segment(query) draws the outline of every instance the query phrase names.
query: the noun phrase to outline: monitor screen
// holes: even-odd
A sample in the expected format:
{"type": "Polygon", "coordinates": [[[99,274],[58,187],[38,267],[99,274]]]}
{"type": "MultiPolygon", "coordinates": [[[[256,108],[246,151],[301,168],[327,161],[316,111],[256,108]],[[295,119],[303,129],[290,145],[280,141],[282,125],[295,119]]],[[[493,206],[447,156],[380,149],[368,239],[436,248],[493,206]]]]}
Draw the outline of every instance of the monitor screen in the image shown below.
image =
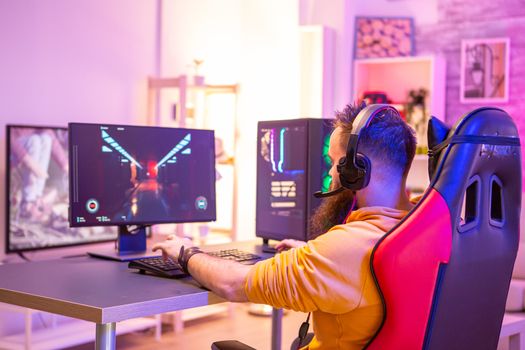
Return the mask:
{"type": "Polygon", "coordinates": [[[69,127],[70,145],[70,226],[131,225],[145,225],[167,223],[215,221],[216,217],[214,132],[209,130],[113,125],[88,124],[70,123],[69,127]]]}
{"type": "Polygon", "coordinates": [[[277,239],[292,238],[305,241],[305,234],[307,218],[306,207],[308,132],[306,120],[295,120],[293,121],[276,121],[260,122],[258,130],[257,188],[256,219],[256,230],[257,236],[270,239],[277,239]]]}
{"type": "Polygon", "coordinates": [[[67,128],[8,125],[6,129],[7,150],[6,159],[7,185],[6,202],[7,216],[6,214],[7,233],[6,252],[20,252],[24,251],[68,246],[113,240],[118,236],[115,228],[106,227],[80,228],[70,228],[68,222],[68,135],[67,128]]]}

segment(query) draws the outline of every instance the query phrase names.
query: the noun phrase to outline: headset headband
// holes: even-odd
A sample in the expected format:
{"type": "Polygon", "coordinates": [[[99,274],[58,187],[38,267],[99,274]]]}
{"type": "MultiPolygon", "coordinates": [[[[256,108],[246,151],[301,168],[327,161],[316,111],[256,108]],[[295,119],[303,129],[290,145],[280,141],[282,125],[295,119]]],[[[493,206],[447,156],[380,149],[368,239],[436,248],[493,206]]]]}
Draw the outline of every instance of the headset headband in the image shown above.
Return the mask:
{"type": "Polygon", "coordinates": [[[359,140],[361,134],[361,130],[369,126],[374,117],[380,113],[390,110],[397,115],[399,112],[393,107],[389,105],[385,104],[373,104],[364,108],[356,117],[353,123],[353,127],[347,147],[347,157],[354,158],[354,152],[357,152],[357,148],[359,140]]]}
{"type": "Polygon", "coordinates": [[[352,129],[347,146],[346,152],[346,156],[339,159],[337,166],[337,173],[338,171],[341,186],[337,189],[326,192],[316,192],[314,195],[319,198],[332,196],[346,189],[357,191],[367,186],[370,180],[371,166],[370,160],[364,155],[357,153],[357,148],[362,129],[368,127],[374,117],[378,114],[383,112],[390,111],[396,115],[400,113],[392,106],[385,104],[375,104],[367,106],[357,115],[352,124],[352,129]]]}

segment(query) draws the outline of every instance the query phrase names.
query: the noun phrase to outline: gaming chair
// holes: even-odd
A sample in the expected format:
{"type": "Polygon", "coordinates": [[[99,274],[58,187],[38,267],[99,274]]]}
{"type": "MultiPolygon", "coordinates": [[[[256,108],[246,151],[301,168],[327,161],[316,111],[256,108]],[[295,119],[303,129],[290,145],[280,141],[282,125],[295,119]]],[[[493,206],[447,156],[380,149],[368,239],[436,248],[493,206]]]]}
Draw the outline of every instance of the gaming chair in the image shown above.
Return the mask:
{"type": "Polygon", "coordinates": [[[385,314],[382,325],[366,348],[371,349],[495,349],[498,342],[508,289],[519,243],[519,224],[521,201],[521,155],[517,128],[508,114],[498,108],[479,108],[459,119],[451,130],[434,118],[429,122],[429,173],[431,184],[418,204],[399,225],[386,234],[375,246],[371,259],[371,269],[382,296],[385,314]]]}
{"type": "MultiPolygon", "coordinates": [[[[451,129],[434,117],[429,121],[429,167],[430,185],[418,203],[399,224],[383,236],[374,247],[370,263],[372,272],[383,302],[384,316],[382,324],[365,348],[369,350],[439,350],[496,349],[505,308],[506,299],[519,241],[519,224],[521,201],[521,156],[518,131],[510,116],[501,109],[487,107],[477,109],[460,118],[451,129]]],[[[215,342],[211,349],[251,349],[240,342],[215,342]]]]}

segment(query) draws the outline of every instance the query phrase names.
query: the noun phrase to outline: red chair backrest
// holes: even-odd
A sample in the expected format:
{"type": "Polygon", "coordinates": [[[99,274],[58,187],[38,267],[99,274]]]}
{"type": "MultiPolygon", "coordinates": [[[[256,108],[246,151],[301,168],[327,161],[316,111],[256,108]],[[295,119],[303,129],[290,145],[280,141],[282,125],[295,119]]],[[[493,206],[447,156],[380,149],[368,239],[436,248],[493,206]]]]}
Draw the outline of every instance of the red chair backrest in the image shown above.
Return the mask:
{"type": "Polygon", "coordinates": [[[480,108],[461,118],[447,135],[458,142],[448,145],[431,160],[431,184],[418,204],[403,220],[377,243],[372,253],[371,268],[383,301],[384,311],[383,323],[366,348],[374,349],[427,349],[438,350],[493,349],[497,347],[506,298],[519,242],[519,221],[521,202],[521,155],[517,128],[510,117],[504,111],[494,108],[480,108]]]}

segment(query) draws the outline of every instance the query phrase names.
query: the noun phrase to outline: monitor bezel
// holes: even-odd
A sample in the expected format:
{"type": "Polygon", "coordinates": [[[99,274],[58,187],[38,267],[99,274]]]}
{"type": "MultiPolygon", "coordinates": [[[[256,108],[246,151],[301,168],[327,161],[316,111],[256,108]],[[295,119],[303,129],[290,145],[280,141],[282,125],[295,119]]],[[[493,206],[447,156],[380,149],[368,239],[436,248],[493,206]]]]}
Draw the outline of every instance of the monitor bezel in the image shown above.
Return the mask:
{"type": "MultiPolygon", "coordinates": [[[[146,226],[166,224],[197,223],[213,222],[217,220],[217,211],[216,186],[215,173],[213,176],[214,182],[213,180],[214,211],[213,219],[209,220],[180,220],[158,221],[146,221],[126,223],[115,222],[101,223],[80,223],[73,222],[72,207],[73,206],[69,205],[69,215],[68,215],[70,227],[87,227],[110,226],[146,226]]],[[[170,127],[143,125],[132,125],[103,123],[92,123],[70,122],[68,125],[68,140],[71,140],[71,126],[74,125],[104,126],[113,127],[129,127],[138,128],[161,129],[172,129],[194,131],[202,131],[211,133],[213,141],[215,140],[215,132],[211,129],[198,129],[192,128],[170,127]]],[[[69,202],[71,205],[72,199],[72,173],[71,169],[73,169],[72,158],[72,143],[68,142],[69,179],[69,202]]],[[[212,143],[212,151],[214,162],[213,169],[216,170],[215,151],[215,142],[212,143]]]]}
{"type": "MultiPolygon", "coordinates": [[[[15,249],[10,249],[10,233],[11,235],[10,226],[11,222],[10,217],[10,206],[11,190],[10,186],[11,170],[10,154],[11,148],[11,129],[15,128],[36,129],[47,129],[68,131],[68,128],[63,126],[51,126],[22,124],[6,124],[5,131],[6,138],[5,165],[6,172],[5,181],[5,216],[6,214],[5,223],[5,253],[7,254],[56,249],[74,247],[93,244],[105,243],[115,241],[118,235],[117,228],[115,228],[115,238],[93,241],[63,244],[48,246],[27,248],[15,249]]],[[[68,153],[69,151],[69,133],[68,135],[68,153]]]]}

